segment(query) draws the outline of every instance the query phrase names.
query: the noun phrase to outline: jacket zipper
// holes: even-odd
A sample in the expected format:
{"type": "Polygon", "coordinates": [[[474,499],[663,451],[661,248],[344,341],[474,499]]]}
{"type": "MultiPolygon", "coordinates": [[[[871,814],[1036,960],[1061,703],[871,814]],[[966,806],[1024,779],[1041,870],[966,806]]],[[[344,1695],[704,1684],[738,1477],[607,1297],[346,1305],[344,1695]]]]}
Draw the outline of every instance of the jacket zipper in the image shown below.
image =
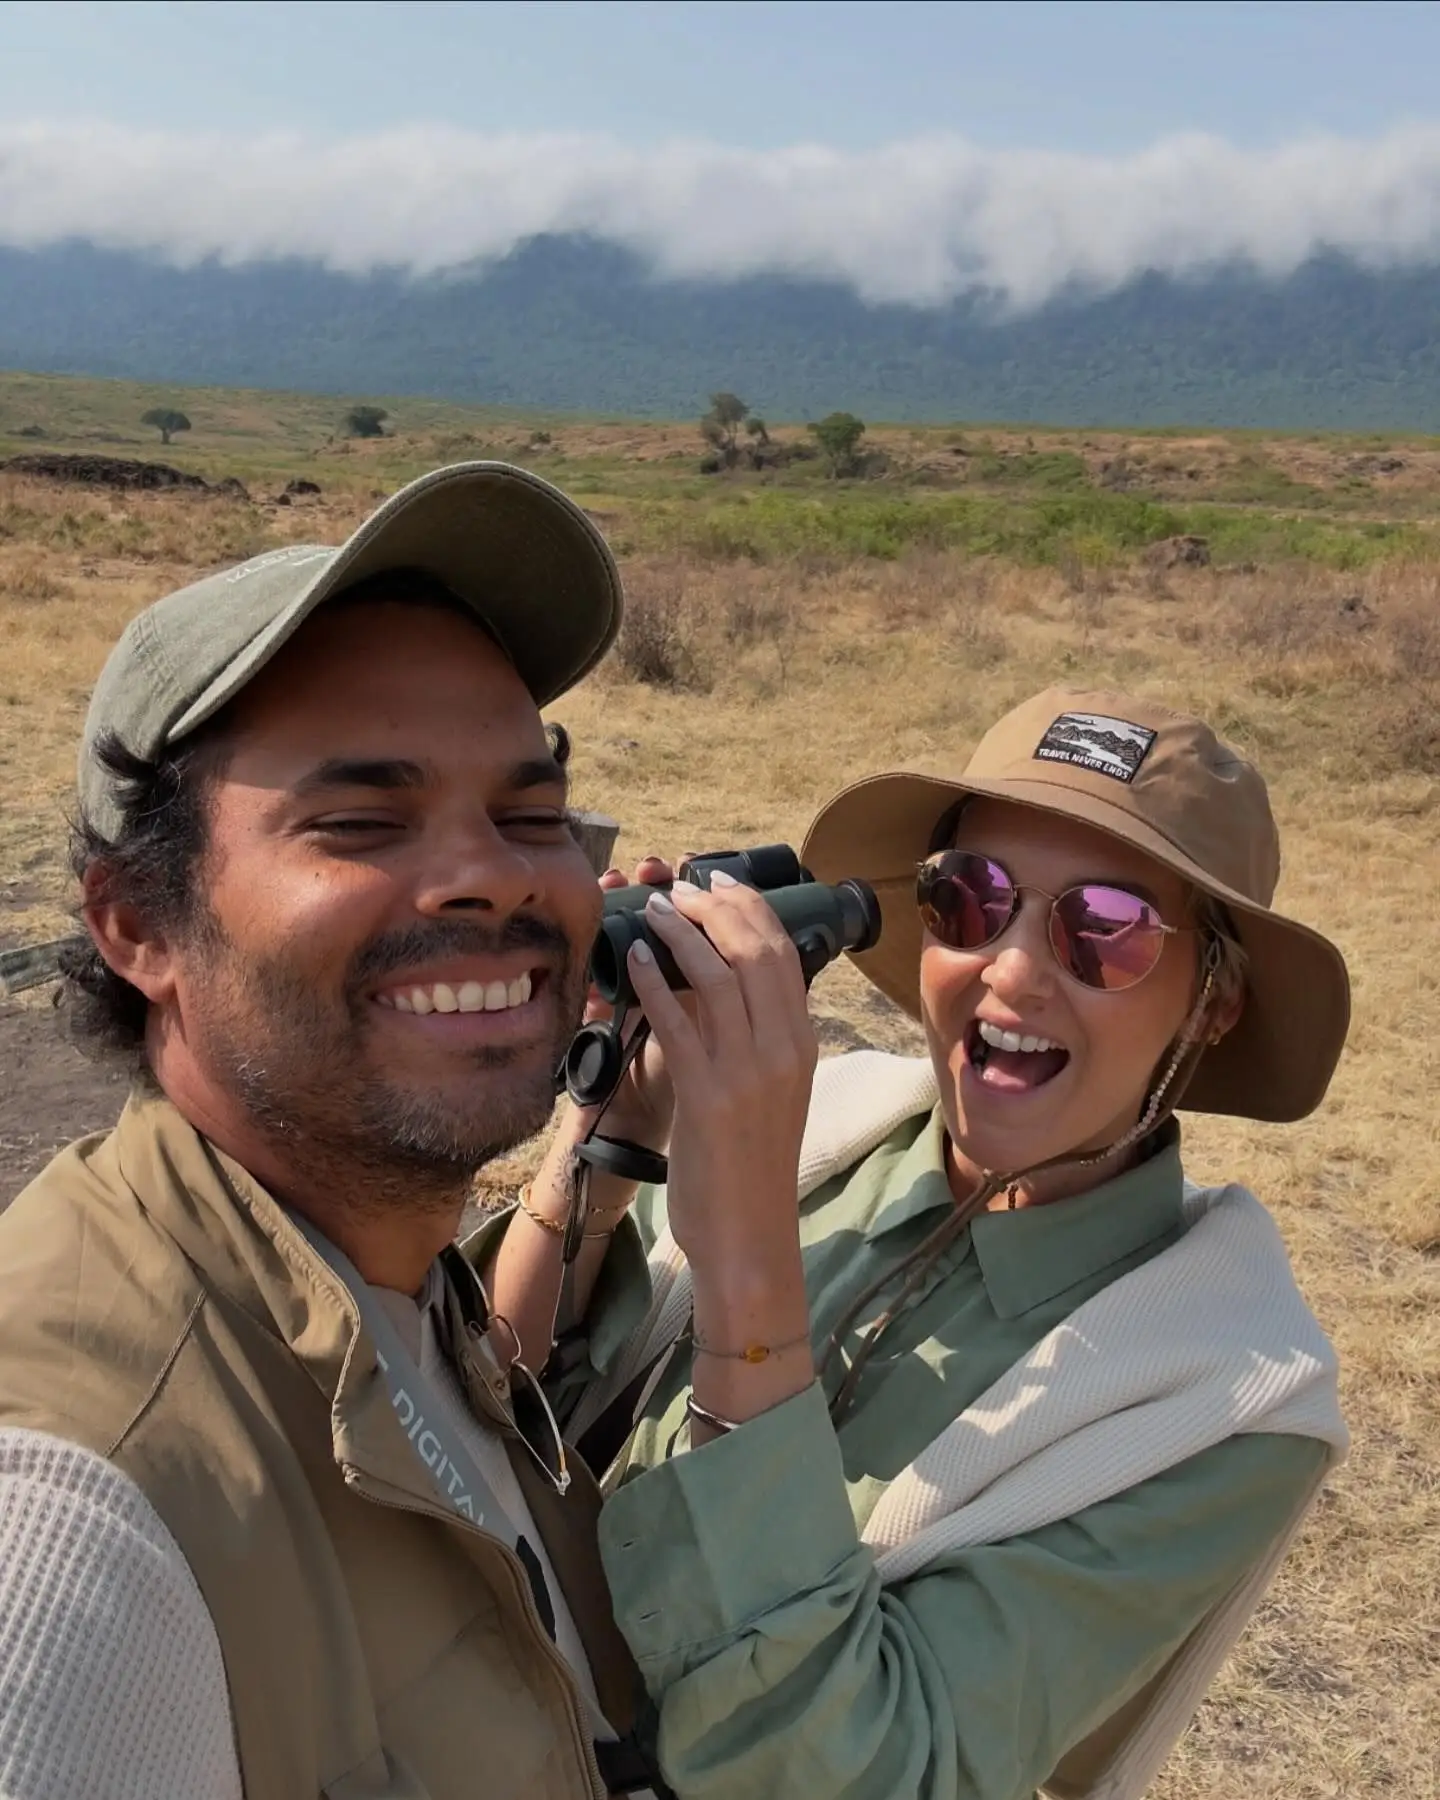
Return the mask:
{"type": "MultiPolygon", "coordinates": [[[[393,1500],[376,1491],[356,1465],[345,1462],[341,1468],[346,1485],[368,1501],[396,1510],[411,1512],[452,1525],[483,1539],[500,1552],[525,1618],[557,1670],[563,1674],[572,1730],[584,1723],[579,1714],[584,1698],[575,1696],[575,1677],[541,1620],[525,1570],[513,1552],[499,1540],[470,1523],[452,1509],[431,1506],[414,1499],[393,1500]]],[[[609,1792],[601,1774],[589,1731],[576,1730],[583,1761],[591,1778],[594,1800],[609,1800],[609,1792]]]]}

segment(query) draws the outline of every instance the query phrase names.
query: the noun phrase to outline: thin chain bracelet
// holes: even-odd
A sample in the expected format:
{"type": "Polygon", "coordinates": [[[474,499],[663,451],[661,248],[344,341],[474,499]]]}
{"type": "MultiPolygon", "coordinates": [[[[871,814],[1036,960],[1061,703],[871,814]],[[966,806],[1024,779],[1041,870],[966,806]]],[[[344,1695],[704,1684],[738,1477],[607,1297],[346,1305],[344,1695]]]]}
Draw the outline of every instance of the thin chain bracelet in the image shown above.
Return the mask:
{"type": "MultiPolygon", "coordinates": [[[[528,1184],[517,1194],[517,1203],[521,1211],[538,1226],[555,1235],[563,1237],[566,1230],[566,1222],[553,1220],[540,1213],[529,1204],[532,1189],[528,1184]]],[[[616,1206],[590,1210],[589,1219],[604,1219],[612,1214],[616,1214],[616,1224],[604,1230],[586,1230],[583,1235],[587,1239],[605,1238],[613,1235],[628,1208],[629,1202],[616,1206]]]]}
{"type": "Polygon", "coordinates": [[[811,1343],[808,1333],[774,1346],[757,1343],[750,1344],[739,1350],[725,1350],[710,1346],[692,1333],[691,1344],[695,1352],[719,1359],[740,1361],[752,1365],[762,1364],[775,1355],[811,1343]]]}

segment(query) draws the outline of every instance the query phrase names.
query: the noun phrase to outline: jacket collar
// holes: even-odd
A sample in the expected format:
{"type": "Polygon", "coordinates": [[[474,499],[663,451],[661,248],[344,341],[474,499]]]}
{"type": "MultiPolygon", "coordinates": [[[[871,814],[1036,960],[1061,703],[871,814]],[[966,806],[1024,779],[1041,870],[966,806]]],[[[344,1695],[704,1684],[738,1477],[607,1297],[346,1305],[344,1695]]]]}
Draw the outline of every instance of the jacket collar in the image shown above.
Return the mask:
{"type": "MultiPolygon", "coordinates": [[[[240,1165],[196,1131],[166,1097],[137,1087],[121,1115],[113,1139],[117,1168],[143,1210],[176,1242],[212,1294],[282,1342],[327,1401],[336,1461],[409,1498],[436,1505],[434,1490],[396,1421],[376,1356],[349,1291],[295,1225],[283,1206],[240,1165]]],[[[483,1290],[462,1258],[446,1256],[445,1315],[450,1348],[471,1405],[505,1435],[514,1431],[491,1360],[481,1347],[486,1314],[483,1290]]]]}

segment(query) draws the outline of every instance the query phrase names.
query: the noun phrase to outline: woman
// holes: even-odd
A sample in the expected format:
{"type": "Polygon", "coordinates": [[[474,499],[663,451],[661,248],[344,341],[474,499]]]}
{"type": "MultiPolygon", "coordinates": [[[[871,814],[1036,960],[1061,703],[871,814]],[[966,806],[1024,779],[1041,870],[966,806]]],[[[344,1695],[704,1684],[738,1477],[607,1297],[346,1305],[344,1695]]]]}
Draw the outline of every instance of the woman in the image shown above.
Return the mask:
{"type": "MultiPolygon", "coordinates": [[[[1345,1444],[1329,1347],[1296,1291],[1274,1227],[1244,1189],[1193,1190],[1182,1178],[1176,1106],[1278,1121],[1304,1117],[1322,1098],[1346,1035],[1349,990],[1341,955],[1319,935],[1271,910],[1279,846],[1262,779],[1203,724],[1137,698],[1050,691],[999,721],[958,776],[885,774],[842,791],[815,820],[803,856],[819,879],[864,876],[878,890],[885,930],[857,965],[925,1027],[928,1061],[856,1054],[820,1067],[795,954],[760,896],[740,887],[651,901],[652,927],[688,973],[696,998],[682,1005],[637,950],[631,975],[660,1047],[617,1098],[604,1131],[669,1150],[669,1188],[641,1192],[598,1177],[552,1383],[572,1433],[592,1445],[639,1419],[614,1468],[600,1534],[617,1615],[657,1706],[660,1763],[678,1795],[1019,1800],[1043,1784],[1059,1795],[1140,1795],[1188,1719],[1345,1444]]],[[[570,1121],[505,1234],[493,1271],[495,1303],[524,1341],[549,1329],[570,1148],[589,1120],[570,1121]]]]}

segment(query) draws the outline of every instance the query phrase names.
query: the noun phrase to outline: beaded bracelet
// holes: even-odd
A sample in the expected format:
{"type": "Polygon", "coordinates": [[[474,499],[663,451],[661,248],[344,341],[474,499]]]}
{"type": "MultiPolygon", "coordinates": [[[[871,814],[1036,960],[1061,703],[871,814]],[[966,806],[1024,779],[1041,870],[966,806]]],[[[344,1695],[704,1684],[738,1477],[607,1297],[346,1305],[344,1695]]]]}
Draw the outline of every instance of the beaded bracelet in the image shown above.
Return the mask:
{"type": "Polygon", "coordinates": [[[754,1365],[762,1364],[772,1357],[810,1342],[809,1333],[776,1345],[753,1343],[738,1350],[726,1350],[710,1346],[692,1333],[691,1342],[695,1352],[719,1359],[735,1360],[754,1365]]]}

